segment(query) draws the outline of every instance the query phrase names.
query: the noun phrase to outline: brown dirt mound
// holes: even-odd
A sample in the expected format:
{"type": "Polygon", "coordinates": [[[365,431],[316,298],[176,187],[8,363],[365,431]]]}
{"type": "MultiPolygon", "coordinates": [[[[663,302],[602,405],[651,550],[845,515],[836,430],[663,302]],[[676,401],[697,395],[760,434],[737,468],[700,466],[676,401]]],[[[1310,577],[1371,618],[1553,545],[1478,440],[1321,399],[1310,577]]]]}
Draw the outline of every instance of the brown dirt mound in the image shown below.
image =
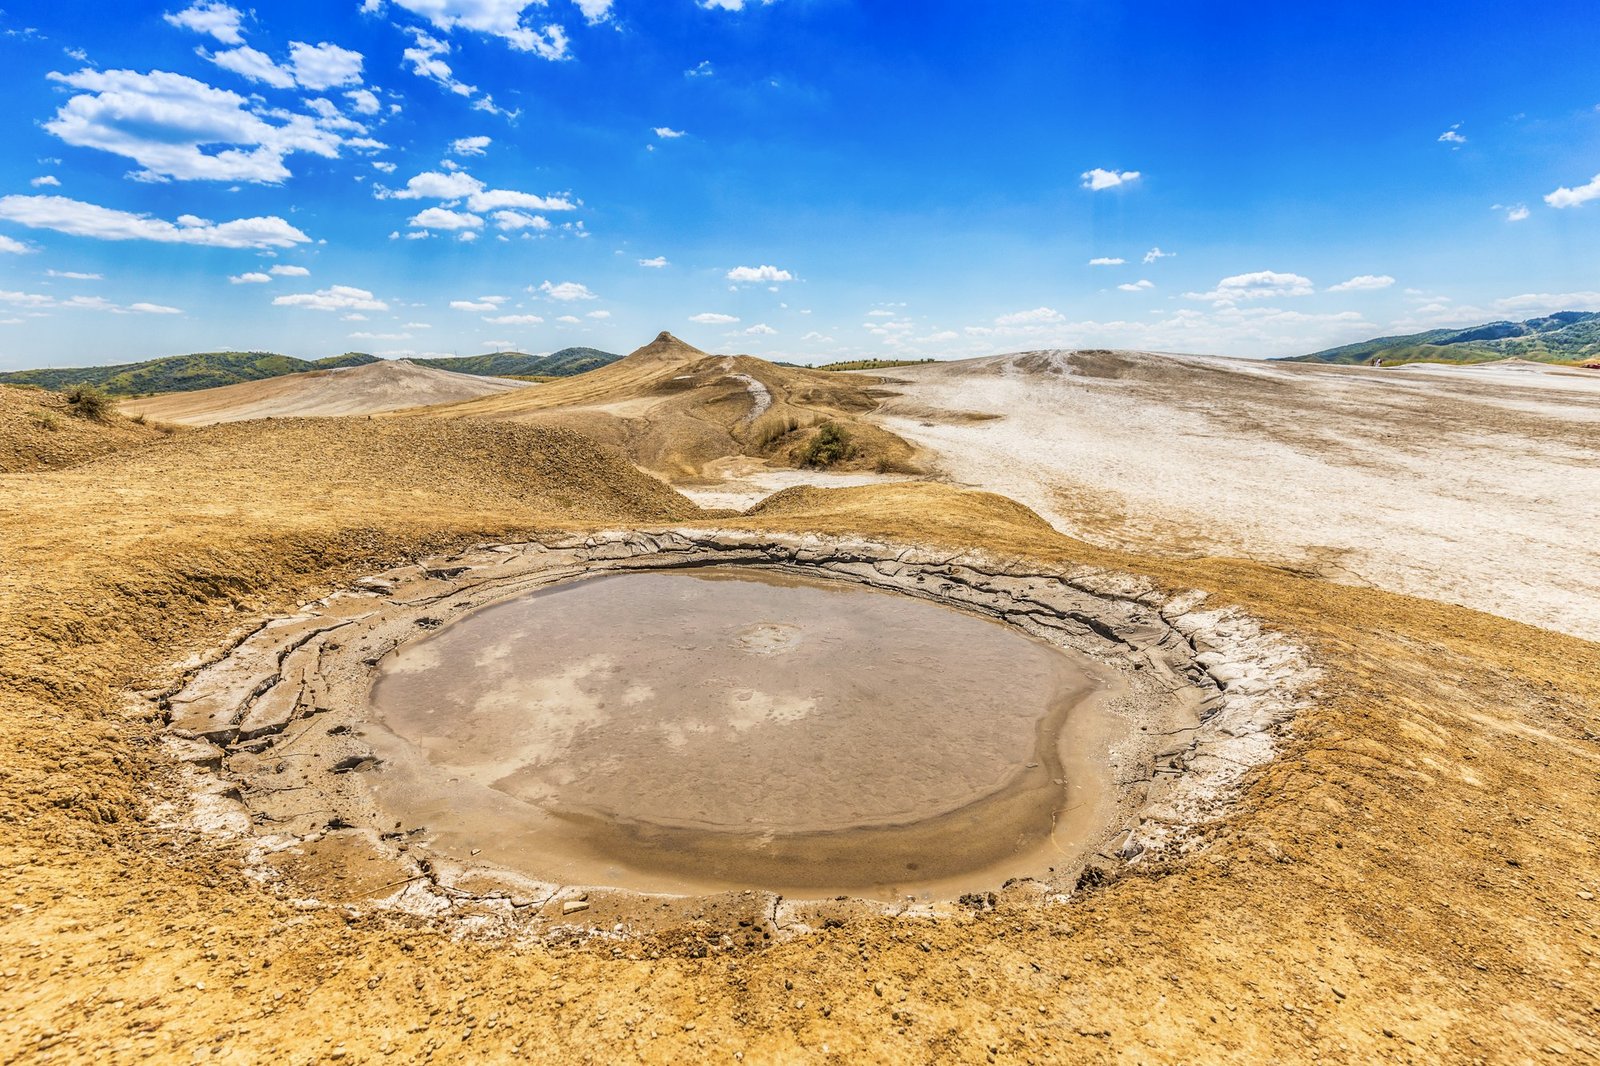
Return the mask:
{"type": "Polygon", "coordinates": [[[188,425],[202,425],[262,418],[297,417],[358,416],[459,401],[527,388],[526,382],[456,373],[398,360],[307,372],[213,388],[124,401],[121,408],[131,415],[143,414],[160,421],[188,425]]]}
{"type": "Polygon", "coordinates": [[[750,456],[784,466],[801,466],[806,447],[826,423],[843,428],[851,443],[847,455],[829,469],[919,472],[916,450],[902,439],[862,418],[879,404],[869,390],[875,379],[782,367],[752,356],[711,356],[666,333],[619,362],[582,375],[517,392],[417,412],[446,417],[475,417],[535,422],[577,429],[621,451],[642,468],[674,482],[703,478],[708,464],[732,456],[750,456]]]}
{"type": "Polygon", "coordinates": [[[489,944],[454,938],[430,926],[278,899],[243,875],[231,853],[141,819],[140,797],[173,773],[155,740],[160,724],[127,713],[123,689],[172,680],[171,661],[217,644],[258,613],[282,611],[373,569],[450,546],[544,529],[707,522],[682,500],[576,436],[524,425],[408,420],[231,425],[64,471],[9,477],[0,520],[0,868],[7,875],[0,958],[7,994],[0,1060],[277,1060],[477,1059],[794,1061],[1510,1061],[1595,1058],[1600,877],[1593,813],[1600,805],[1600,647],[1471,611],[1303,578],[1244,561],[1151,559],[1096,549],[1056,534],[1012,502],[928,484],[786,493],[740,525],[876,537],[1140,570],[1172,589],[1200,586],[1312,644],[1325,674],[1316,704],[1200,852],[1041,907],[977,903],[970,917],[937,921],[856,917],[765,949],[715,905],[654,940],[489,944]]]}
{"type": "Polygon", "coordinates": [[[137,423],[115,412],[102,421],[81,416],[62,393],[0,385],[0,474],[39,471],[75,465],[106,454],[161,439],[166,434],[154,426],[137,423]]]}

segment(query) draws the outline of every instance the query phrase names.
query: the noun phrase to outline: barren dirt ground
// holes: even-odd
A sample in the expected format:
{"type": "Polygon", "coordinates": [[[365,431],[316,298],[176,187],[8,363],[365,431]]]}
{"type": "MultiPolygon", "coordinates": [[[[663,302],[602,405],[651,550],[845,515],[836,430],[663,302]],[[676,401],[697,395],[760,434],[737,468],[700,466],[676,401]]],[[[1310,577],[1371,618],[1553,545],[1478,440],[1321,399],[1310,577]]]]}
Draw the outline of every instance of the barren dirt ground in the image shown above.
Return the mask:
{"type": "MultiPolygon", "coordinates": [[[[1113,568],[1241,608],[1305,644],[1323,673],[1317,691],[1225,820],[1202,828],[1199,848],[1046,906],[1013,902],[937,920],[863,916],[760,947],[715,904],[646,939],[482,940],[359,905],[388,887],[332,870],[315,898],[279,897],[249,878],[231,846],[161,826],[150,812],[186,799],[155,719],[128,692],[170,686],[191,660],[247,626],[390,565],[456,547],[563,531],[715,525],[720,521],[582,436],[549,427],[467,419],[279,420],[198,429],[55,470],[0,474],[0,979],[0,1061],[537,1061],[1454,1062],[1594,1061],[1600,1049],[1600,645],[1488,614],[1238,558],[1177,557],[1165,537],[1204,525],[1206,493],[1238,510],[1222,541],[1251,532],[1276,561],[1292,514],[1309,512],[1320,476],[1358,547],[1358,489],[1370,488],[1388,539],[1437,548],[1404,518],[1392,468],[1398,463],[1451,536],[1499,493],[1529,501],[1531,532],[1501,549],[1516,565],[1474,571],[1537,604],[1535,576],[1593,597],[1593,573],[1521,560],[1572,546],[1531,502],[1586,487],[1577,418],[1501,406],[1477,397],[1328,381],[1323,422],[1310,420],[1289,371],[1214,369],[1205,363],[1167,383],[996,370],[985,410],[1018,412],[1061,470],[1103,430],[1108,440],[1078,503],[1052,513],[1082,518],[1112,476],[1139,494],[1094,539],[1163,549],[1116,550],[1065,535],[1002,497],[923,482],[783,492],[736,521],[744,529],[853,535],[1113,568]],[[1494,481],[1459,501],[1421,468],[1477,431],[1495,446],[1460,477],[1494,481]],[[1402,432],[1387,462],[1345,440],[1433,418],[1442,444],[1402,432]],[[1194,385],[1196,375],[1288,397],[1270,429],[1254,428],[1272,409],[1194,385]],[[1183,483],[1232,438],[1277,473],[1237,460],[1214,471],[1204,491],[1183,483]],[[1521,426],[1571,474],[1518,461],[1521,426]],[[1054,388],[1059,403],[1104,396],[1067,420],[1025,397],[1054,388]],[[1149,479],[1166,462],[1178,505],[1162,505],[1149,479]],[[1138,396],[1155,396],[1163,417],[1140,415],[1138,396]]],[[[928,411],[980,406],[955,380],[932,379],[928,411]]],[[[1040,499],[1054,479],[1004,481],[997,443],[980,452],[999,483],[1040,499]]],[[[902,409],[897,418],[935,443],[962,428],[902,409]]],[[[1403,551],[1354,556],[1399,569],[1403,551]]],[[[1545,506],[1576,519],[1582,504],[1561,498],[1545,506]]]]}
{"type": "Polygon", "coordinates": [[[1480,368],[1384,370],[1122,352],[1043,352],[883,371],[892,397],[880,415],[885,427],[934,453],[933,463],[953,482],[1001,493],[1030,506],[1063,531],[1105,546],[1166,554],[1238,556],[1330,578],[1468,606],[1578,636],[1600,640],[1600,543],[1594,535],[1595,501],[1600,500],[1600,372],[1480,368]]]}

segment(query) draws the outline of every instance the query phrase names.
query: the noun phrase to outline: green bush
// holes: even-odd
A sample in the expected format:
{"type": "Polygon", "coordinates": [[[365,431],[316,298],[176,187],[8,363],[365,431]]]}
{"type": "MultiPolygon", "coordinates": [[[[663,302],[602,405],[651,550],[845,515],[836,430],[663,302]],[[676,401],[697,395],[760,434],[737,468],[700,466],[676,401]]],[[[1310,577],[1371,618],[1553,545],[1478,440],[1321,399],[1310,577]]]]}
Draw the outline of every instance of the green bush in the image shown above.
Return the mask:
{"type": "Polygon", "coordinates": [[[819,427],[817,433],[801,449],[798,456],[801,465],[811,467],[827,467],[852,458],[858,451],[848,432],[841,426],[832,422],[826,422],[819,427]]]}
{"type": "Polygon", "coordinates": [[[114,410],[114,402],[103,388],[85,383],[74,386],[66,394],[66,400],[76,414],[89,420],[101,422],[107,421],[114,410]]]}

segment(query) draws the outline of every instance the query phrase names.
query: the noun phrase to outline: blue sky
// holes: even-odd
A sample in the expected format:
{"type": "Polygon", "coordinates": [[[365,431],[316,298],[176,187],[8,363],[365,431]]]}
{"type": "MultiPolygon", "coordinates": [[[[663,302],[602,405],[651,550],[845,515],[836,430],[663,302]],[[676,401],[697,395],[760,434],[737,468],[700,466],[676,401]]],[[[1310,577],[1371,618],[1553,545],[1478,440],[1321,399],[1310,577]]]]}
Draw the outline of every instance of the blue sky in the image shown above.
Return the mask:
{"type": "Polygon", "coordinates": [[[1258,356],[1296,354],[1368,336],[1600,306],[1600,70],[1585,49],[1600,27],[1593,1],[1546,0],[1535,19],[1471,0],[1284,5],[1202,2],[754,0],[311,0],[275,3],[67,4],[31,1],[0,11],[6,97],[0,165],[0,368],[95,364],[234,347],[317,357],[357,349],[388,355],[544,351],[580,344],[627,352],[665,328],[703,348],[812,362],[843,357],[958,357],[1038,347],[1103,346],[1258,356]]]}

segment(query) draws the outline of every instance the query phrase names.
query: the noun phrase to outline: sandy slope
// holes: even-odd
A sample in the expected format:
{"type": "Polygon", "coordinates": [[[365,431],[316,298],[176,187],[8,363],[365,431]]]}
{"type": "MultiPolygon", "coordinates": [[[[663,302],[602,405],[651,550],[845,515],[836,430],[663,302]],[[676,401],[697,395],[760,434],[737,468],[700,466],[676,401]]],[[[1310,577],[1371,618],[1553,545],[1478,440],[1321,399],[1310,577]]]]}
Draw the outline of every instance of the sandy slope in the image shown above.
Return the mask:
{"type": "Polygon", "coordinates": [[[1592,639],[1600,639],[1600,546],[1593,526],[1600,493],[1600,405],[1589,372],[1532,375],[1505,370],[1397,371],[1120,352],[1044,352],[880,371],[894,394],[879,416],[886,428],[937,453],[936,463],[953,481],[1002,493],[1029,505],[1066,532],[1109,546],[1165,553],[1229,555],[1471,607],[1592,639]]]}
{"type": "Polygon", "coordinates": [[[530,387],[526,382],[454,373],[399,360],[290,375],[197,391],[173,393],[122,402],[121,409],[130,416],[140,414],[161,422],[201,425],[262,418],[364,415],[493,395],[530,387]]]}

